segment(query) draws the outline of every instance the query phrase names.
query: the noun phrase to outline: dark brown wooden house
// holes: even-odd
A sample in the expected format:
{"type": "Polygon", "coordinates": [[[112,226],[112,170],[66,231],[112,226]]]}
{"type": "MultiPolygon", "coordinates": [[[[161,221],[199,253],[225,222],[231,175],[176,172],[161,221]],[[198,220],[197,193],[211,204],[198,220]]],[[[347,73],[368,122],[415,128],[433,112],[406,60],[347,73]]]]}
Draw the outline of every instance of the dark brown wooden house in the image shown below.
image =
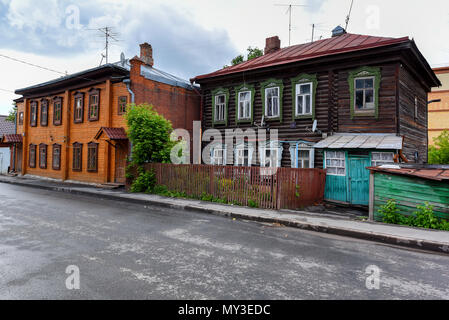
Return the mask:
{"type": "Polygon", "coordinates": [[[439,86],[439,81],[412,39],[407,38],[390,38],[350,34],[340,27],[336,27],[331,38],[281,49],[279,37],[267,38],[265,54],[258,58],[191,79],[201,85],[203,95],[202,108],[202,118],[203,132],[211,127],[224,133],[225,129],[245,129],[259,127],[278,130],[278,140],[260,143],[256,139],[247,138],[244,143],[203,143],[210,148],[210,161],[214,164],[299,167],[304,168],[327,168],[326,199],[364,205],[368,204],[369,176],[368,166],[397,161],[427,163],[427,96],[432,87],[439,86]]]}

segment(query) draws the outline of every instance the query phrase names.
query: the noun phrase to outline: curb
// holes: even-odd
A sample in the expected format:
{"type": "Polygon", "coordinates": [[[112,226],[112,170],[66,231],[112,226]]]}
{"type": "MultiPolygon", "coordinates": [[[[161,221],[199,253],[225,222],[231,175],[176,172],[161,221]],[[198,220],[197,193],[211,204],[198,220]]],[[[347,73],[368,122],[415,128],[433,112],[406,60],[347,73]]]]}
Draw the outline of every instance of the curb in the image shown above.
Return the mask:
{"type": "Polygon", "coordinates": [[[89,191],[75,190],[69,187],[60,187],[31,184],[17,181],[7,181],[0,179],[0,183],[4,183],[46,190],[62,192],[104,199],[127,202],[136,204],[157,206],[158,207],[186,210],[193,212],[198,212],[233,218],[241,220],[252,221],[267,223],[275,223],[283,226],[290,227],[316,232],[342,236],[381,243],[416,249],[436,252],[445,254],[449,254],[449,245],[446,243],[394,236],[386,234],[360,231],[354,229],[340,228],[306,222],[295,221],[288,219],[281,219],[248,215],[211,209],[193,205],[181,205],[151,200],[135,199],[108,194],[104,194],[94,193],[89,191]]]}

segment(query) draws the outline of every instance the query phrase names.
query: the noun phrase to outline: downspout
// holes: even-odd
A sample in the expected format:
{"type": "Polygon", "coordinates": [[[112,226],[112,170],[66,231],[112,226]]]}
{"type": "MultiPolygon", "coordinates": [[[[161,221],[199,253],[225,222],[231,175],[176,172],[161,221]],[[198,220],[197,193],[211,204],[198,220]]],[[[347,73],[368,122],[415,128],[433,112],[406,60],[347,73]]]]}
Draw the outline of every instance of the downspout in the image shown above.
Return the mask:
{"type": "Polygon", "coordinates": [[[194,85],[194,79],[190,79],[190,82],[193,89],[195,93],[197,93],[200,98],[200,122],[201,126],[200,130],[199,143],[200,144],[199,149],[199,153],[198,157],[200,165],[202,162],[202,154],[201,156],[202,148],[202,127],[203,121],[202,123],[203,117],[203,97],[201,93],[194,85]]]}
{"type": "MultiPolygon", "coordinates": [[[[16,170],[16,151],[17,145],[15,142],[13,145],[13,157],[12,172],[15,172],[16,170]]],[[[17,129],[18,113],[18,109],[16,104],[16,110],[15,123],[14,121],[15,127],[15,134],[17,134],[17,129]]]]}
{"type": "MultiPolygon", "coordinates": [[[[126,85],[127,89],[131,96],[131,103],[134,104],[135,102],[135,95],[133,91],[132,91],[130,87],[131,83],[131,80],[129,79],[124,79],[123,82],[126,85]]],[[[131,140],[129,140],[129,147],[128,154],[129,160],[133,161],[132,160],[132,153],[133,145],[131,140]]]]}

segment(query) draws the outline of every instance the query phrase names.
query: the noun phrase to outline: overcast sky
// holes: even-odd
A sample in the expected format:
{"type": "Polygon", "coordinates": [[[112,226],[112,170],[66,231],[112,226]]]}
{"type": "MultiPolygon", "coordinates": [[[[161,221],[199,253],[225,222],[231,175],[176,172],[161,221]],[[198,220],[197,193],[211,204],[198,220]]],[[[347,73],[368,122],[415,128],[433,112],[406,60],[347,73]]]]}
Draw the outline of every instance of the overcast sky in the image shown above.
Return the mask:
{"type": "MultiPolygon", "coordinates": [[[[266,37],[279,35],[283,47],[288,46],[288,8],[276,5],[290,3],[305,5],[304,7],[293,7],[291,45],[311,41],[312,23],[316,24],[315,39],[330,37],[331,31],[337,25],[344,25],[349,9],[351,0],[153,0],[146,1],[138,0],[0,0],[0,55],[5,55],[58,71],[71,73],[100,65],[104,42],[96,28],[111,26],[118,34],[119,42],[113,43],[110,53],[110,61],[118,61],[122,51],[129,58],[139,53],[138,43],[149,42],[153,47],[156,67],[186,79],[221,68],[237,55],[244,52],[248,46],[256,46],[263,49],[266,37]]],[[[408,36],[414,38],[422,52],[432,66],[449,65],[449,0],[355,0],[348,31],[352,33],[396,37],[408,36]]],[[[47,71],[0,57],[0,114],[7,114],[13,99],[19,97],[10,92],[15,90],[59,77],[58,73],[47,71]]]]}

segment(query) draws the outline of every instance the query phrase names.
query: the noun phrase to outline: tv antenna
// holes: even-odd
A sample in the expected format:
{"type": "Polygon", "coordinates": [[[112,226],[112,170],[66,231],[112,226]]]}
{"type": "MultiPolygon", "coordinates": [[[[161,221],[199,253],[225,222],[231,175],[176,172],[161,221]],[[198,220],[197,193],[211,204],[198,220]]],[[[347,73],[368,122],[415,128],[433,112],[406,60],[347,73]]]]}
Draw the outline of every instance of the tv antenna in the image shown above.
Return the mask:
{"type": "Polygon", "coordinates": [[[100,31],[104,37],[105,39],[105,52],[104,56],[102,53],[102,62],[104,57],[106,64],[108,64],[109,58],[109,47],[112,41],[113,42],[119,42],[118,38],[117,40],[118,33],[114,32],[112,27],[105,27],[103,28],[99,28],[98,31],[100,31]]]}
{"type": "Polygon", "coordinates": [[[305,5],[285,4],[275,4],[275,6],[279,6],[288,7],[286,14],[288,13],[289,15],[289,47],[291,44],[291,38],[292,22],[291,24],[292,18],[292,11],[293,7],[308,7],[305,5]]]}
{"type": "Polygon", "coordinates": [[[348,26],[350,19],[350,18],[352,11],[354,0],[351,0],[351,4],[349,12],[346,18],[346,23],[345,28],[346,32],[348,30],[348,26]]]}

